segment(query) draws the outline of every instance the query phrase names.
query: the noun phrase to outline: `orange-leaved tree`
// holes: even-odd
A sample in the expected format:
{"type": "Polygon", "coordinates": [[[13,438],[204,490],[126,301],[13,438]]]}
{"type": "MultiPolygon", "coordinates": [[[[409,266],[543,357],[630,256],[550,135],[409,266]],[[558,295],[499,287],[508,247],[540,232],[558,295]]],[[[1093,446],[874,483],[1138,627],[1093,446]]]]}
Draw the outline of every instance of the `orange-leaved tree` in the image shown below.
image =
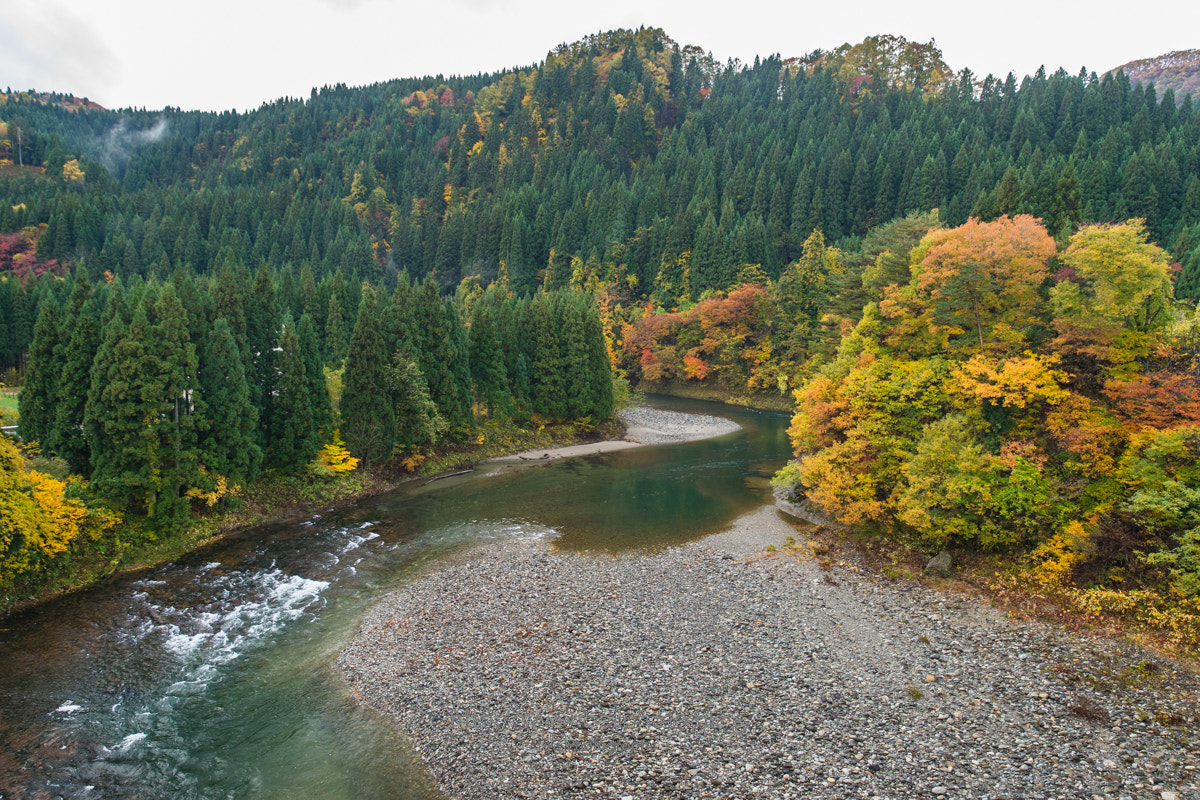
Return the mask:
{"type": "Polygon", "coordinates": [[[912,279],[908,287],[890,287],[883,309],[886,316],[898,316],[905,312],[905,303],[919,314],[919,320],[941,347],[977,347],[980,354],[994,348],[1002,352],[1020,351],[1032,327],[1037,323],[1042,304],[1038,291],[1048,274],[1048,262],[1055,254],[1054,242],[1037,220],[1027,214],[1011,218],[1005,216],[991,223],[972,220],[957,228],[932,230],[910,255],[912,279]]]}

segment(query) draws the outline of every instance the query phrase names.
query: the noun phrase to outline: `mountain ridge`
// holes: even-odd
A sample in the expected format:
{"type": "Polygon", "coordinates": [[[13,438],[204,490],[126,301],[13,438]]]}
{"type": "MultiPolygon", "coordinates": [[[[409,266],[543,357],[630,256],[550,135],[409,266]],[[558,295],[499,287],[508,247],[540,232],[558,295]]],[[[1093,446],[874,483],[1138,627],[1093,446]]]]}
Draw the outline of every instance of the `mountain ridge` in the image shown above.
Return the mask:
{"type": "Polygon", "coordinates": [[[1153,84],[1160,95],[1168,89],[1174,91],[1176,103],[1182,103],[1184,96],[1200,93],[1200,49],[1174,51],[1157,56],[1132,61],[1108,71],[1113,74],[1123,71],[1132,83],[1153,84]]]}

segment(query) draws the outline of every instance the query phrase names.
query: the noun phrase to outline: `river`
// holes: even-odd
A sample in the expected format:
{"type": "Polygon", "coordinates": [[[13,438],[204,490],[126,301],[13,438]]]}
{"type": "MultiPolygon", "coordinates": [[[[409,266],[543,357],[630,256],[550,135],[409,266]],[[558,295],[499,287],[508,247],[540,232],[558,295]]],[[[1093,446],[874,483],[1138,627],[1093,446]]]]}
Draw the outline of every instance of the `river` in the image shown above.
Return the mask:
{"type": "Polygon", "coordinates": [[[728,417],[743,425],[742,431],[706,441],[646,447],[534,465],[490,465],[472,474],[404,488],[337,511],[318,510],[305,520],[245,530],[172,565],[118,580],[6,620],[0,634],[0,798],[296,798],[417,800],[442,797],[404,737],[389,721],[357,703],[332,668],[335,656],[355,632],[363,614],[386,592],[430,568],[500,539],[548,536],[561,549],[614,551],[671,546],[720,530],[742,513],[770,500],[769,478],[789,457],[785,416],[656,397],[655,407],[728,417]]]}

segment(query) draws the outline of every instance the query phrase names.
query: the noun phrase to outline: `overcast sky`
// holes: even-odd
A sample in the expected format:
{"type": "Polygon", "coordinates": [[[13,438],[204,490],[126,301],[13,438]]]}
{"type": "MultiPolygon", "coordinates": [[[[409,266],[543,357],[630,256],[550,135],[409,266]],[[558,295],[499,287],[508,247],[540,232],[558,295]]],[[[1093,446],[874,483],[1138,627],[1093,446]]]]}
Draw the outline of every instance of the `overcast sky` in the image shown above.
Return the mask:
{"type": "Polygon", "coordinates": [[[1073,74],[1083,66],[1099,72],[1134,59],[1200,46],[1200,1],[1160,0],[1146,9],[1132,3],[1013,0],[997,3],[903,3],[896,0],[748,3],[683,0],[603,0],[596,2],[533,0],[290,0],[209,0],[205,2],[164,2],[160,0],[0,0],[0,88],[54,90],[85,96],[109,108],[178,106],[187,109],[250,109],[282,96],[307,96],[311,87],[337,83],[356,85],[427,74],[469,74],[537,63],[554,46],[602,30],[643,25],[663,28],[678,43],[699,45],[723,62],[730,57],[749,62],[758,54],[799,55],[888,32],[924,42],[934,37],[952,69],[970,68],[978,74],[1015,72],[1019,78],[1045,64],[1049,72],[1061,66],[1073,74]]]}

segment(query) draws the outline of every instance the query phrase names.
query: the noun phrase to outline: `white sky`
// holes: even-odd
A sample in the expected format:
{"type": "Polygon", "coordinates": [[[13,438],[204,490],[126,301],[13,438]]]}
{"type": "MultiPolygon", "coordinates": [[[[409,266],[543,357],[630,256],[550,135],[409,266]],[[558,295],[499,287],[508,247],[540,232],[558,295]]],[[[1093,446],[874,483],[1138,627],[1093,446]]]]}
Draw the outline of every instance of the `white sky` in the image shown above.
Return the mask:
{"type": "Polygon", "coordinates": [[[750,63],[756,54],[800,55],[887,32],[924,42],[934,37],[952,69],[970,68],[979,75],[1030,74],[1040,65],[1077,72],[1081,66],[1099,72],[1132,60],[1200,46],[1200,1],[1160,0],[1144,10],[1129,2],[1040,0],[927,4],[887,0],[735,3],[704,0],[431,0],[205,0],[0,0],[0,88],[51,90],[83,95],[109,108],[178,106],[187,109],[250,109],[281,96],[306,97],[312,87],[338,83],[356,85],[429,74],[468,74],[536,63],[554,46],[602,30],[643,25],[663,28],[677,43],[699,45],[722,61],[734,56],[750,63]]]}

